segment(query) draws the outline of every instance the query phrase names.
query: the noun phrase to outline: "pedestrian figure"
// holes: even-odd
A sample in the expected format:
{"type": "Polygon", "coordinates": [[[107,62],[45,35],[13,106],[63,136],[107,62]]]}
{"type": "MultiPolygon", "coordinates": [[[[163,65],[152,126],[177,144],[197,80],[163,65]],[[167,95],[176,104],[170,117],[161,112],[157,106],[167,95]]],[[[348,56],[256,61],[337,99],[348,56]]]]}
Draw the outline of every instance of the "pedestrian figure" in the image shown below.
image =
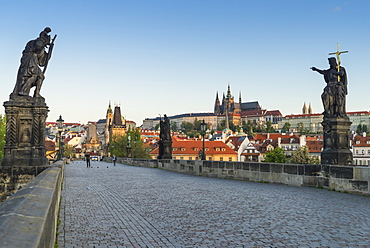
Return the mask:
{"type": "Polygon", "coordinates": [[[90,161],[90,156],[91,155],[87,154],[85,156],[87,167],[88,168],[92,167],[91,166],[90,161]]]}
{"type": "Polygon", "coordinates": [[[117,158],[114,154],[113,156],[113,160],[114,166],[116,166],[116,162],[117,158]]]}

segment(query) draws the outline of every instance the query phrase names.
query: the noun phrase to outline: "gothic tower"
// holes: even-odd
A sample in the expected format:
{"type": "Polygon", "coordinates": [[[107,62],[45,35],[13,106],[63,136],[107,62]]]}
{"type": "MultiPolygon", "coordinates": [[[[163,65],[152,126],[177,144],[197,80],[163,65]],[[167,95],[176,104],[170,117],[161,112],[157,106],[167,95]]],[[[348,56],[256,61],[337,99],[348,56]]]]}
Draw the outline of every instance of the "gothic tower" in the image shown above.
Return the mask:
{"type": "Polygon", "coordinates": [[[302,110],[302,114],[308,114],[308,110],[306,104],[304,103],[302,110]]]}
{"type": "Polygon", "coordinates": [[[111,107],[111,103],[109,100],[109,105],[107,110],[106,117],[105,134],[105,144],[108,144],[110,140],[110,127],[112,126],[113,118],[113,112],[111,107]]]}
{"type": "Polygon", "coordinates": [[[217,114],[221,114],[220,103],[220,101],[218,95],[218,91],[216,94],[216,98],[214,108],[214,114],[219,115],[217,114]]]}

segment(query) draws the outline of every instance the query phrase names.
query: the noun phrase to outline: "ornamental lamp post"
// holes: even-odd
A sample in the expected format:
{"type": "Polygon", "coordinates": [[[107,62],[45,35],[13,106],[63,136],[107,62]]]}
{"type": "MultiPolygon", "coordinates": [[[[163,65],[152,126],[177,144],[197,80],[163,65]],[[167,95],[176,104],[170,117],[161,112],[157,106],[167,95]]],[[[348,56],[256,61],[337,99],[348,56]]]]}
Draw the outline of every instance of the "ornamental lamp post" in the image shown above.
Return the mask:
{"type": "Polygon", "coordinates": [[[200,123],[201,127],[202,141],[202,147],[201,160],[206,160],[205,147],[205,133],[207,126],[207,125],[204,120],[204,118],[201,124],[200,123]]]}
{"type": "Polygon", "coordinates": [[[63,120],[61,115],[60,115],[58,120],[55,121],[58,123],[58,130],[59,140],[57,140],[57,141],[59,148],[58,154],[57,156],[57,160],[61,160],[63,156],[62,140],[62,136],[61,136],[63,129],[64,120],[63,120]]]}

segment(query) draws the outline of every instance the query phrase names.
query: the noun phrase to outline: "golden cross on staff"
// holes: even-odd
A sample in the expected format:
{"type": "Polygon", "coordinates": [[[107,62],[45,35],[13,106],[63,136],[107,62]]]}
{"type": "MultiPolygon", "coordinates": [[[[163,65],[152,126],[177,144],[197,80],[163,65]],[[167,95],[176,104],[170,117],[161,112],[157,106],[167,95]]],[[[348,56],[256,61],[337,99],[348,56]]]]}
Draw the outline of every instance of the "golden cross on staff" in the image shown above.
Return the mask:
{"type": "MultiPolygon", "coordinates": [[[[340,71],[340,63],[341,65],[340,57],[339,55],[343,53],[348,53],[348,51],[342,51],[341,53],[340,49],[340,45],[341,44],[337,43],[337,52],[333,53],[329,53],[329,55],[333,55],[334,54],[336,55],[337,63],[337,69],[339,73],[340,71]]],[[[340,82],[340,77],[338,74],[338,82],[340,82]]]]}

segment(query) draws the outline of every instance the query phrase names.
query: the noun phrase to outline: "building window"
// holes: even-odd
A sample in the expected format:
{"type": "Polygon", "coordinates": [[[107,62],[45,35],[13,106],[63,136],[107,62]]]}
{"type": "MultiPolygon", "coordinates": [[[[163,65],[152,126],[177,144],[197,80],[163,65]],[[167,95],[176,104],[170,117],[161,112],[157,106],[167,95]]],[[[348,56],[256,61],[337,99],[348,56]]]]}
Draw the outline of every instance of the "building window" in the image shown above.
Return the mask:
{"type": "Polygon", "coordinates": [[[192,160],[192,157],[189,157],[189,160],[192,160]]]}
{"type": "Polygon", "coordinates": [[[180,156],[180,160],[183,160],[185,158],[181,157],[180,156]]]}
{"type": "Polygon", "coordinates": [[[365,150],[362,150],[362,155],[366,154],[365,153],[365,150]]]}
{"type": "Polygon", "coordinates": [[[185,148],[181,148],[181,151],[185,151],[185,148]]]}
{"type": "Polygon", "coordinates": [[[177,148],[173,148],[173,151],[177,151],[177,148]]]}
{"type": "Polygon", "coordinates": [[[362,165],[362,160],[359,160],[359,165],[362,165]]]}
{"type": "Polygon", "coordinates": [[[220,149],[223,151],[226,151],[226,149],[224,148],[220,149]]]}
{"type": "Polygon", "coordinates": [[[223,161],[223,157],[220,157],[220,161],[223,161]]]}
{"type": "Polygon", "coordinates": [[[198,151],[198,148],[194,148],[194,151],[198,151]]]}
{"type": "Polygon", "coordinates": [[[229,161],[232,161],[232,157],[229,157],[229,161]]]}
{"type": "Polygon", "coordinates": [[[220,151],[220,149],[219,148],[215,148],[216,151],[220,151]]]}
{"type": "Polygon", "coordinates": [[[370,160],[366,161],[368,162],[368,166],[370,166],[370,160]]]}
{"type": "Polygon", "coordinates": [[[212,161],[212,157],[209,157],[208,160],[211,161],[212,161]]]}
{"type": "Polygon", "coordinates": [[[356,150],[356,154],[359,154],[359,152],[360,151],[356,150]]]}
{"type": "Polygon", "coordinates": [[[360,144],[360,141],[358,140],[357,139],[356,144],[360,144]]]}
{"type": "Polygon", "coordinates": [[[209,151],[209,149],[207,148],[205,148],[205,151],[209,151]]]}

